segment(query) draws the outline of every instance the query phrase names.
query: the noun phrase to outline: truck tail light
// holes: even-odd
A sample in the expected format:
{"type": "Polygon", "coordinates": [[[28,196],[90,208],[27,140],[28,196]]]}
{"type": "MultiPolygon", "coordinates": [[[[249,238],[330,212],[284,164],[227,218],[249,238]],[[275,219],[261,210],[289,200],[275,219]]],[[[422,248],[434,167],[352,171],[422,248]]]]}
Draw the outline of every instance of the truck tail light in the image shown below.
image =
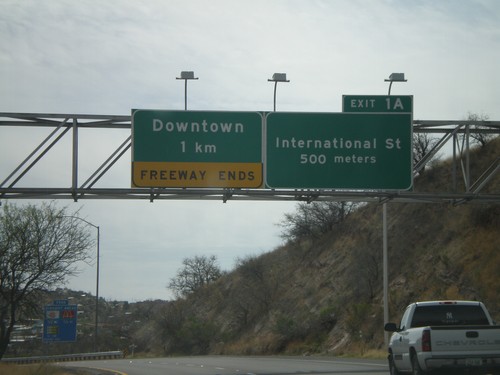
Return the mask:
{"type": "Polygon", "coordinates": [[[422,351],[425,352],[429,352],[432,350],[431,345],[431,331],[429,330],[424,330],[422,333],[422,351]]]}

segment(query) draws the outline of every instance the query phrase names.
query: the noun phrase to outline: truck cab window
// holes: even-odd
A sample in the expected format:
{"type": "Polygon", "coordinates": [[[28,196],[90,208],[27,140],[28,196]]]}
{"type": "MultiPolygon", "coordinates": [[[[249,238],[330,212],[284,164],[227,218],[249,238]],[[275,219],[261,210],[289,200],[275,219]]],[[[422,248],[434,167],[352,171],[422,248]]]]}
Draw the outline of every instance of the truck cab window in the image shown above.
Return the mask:
{"type": "Polygon", "coordinates": [[[479,305],[475,306],[471,305],[467,306],[461,305],[439,305],[430,307],[417,306],[412,321],[412,327],[437,326],[471,325],[489,325],[488,319],[479,305]]]}

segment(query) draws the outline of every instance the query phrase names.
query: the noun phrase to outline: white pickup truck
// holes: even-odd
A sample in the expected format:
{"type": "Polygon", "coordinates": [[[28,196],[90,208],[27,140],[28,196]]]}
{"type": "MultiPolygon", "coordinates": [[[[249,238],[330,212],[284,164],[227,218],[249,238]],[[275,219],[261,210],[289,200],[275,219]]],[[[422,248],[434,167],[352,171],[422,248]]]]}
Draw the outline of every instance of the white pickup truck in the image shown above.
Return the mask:
{"type": "Polygon", "coordinates": [[[496,326],[482,302],[466,301],[428,301],[409,304],[404,313],[399,326],[394,323],[385,323],[385,330],[392,333],[388,349],[388,357],[390,373],[394,375],[404,373],[423,374],[432,371],[440,374],[447,370],[453,371],[448,373],[456,374],[461,372],[471,374],[500,374],[500,326],[496,326]]]}

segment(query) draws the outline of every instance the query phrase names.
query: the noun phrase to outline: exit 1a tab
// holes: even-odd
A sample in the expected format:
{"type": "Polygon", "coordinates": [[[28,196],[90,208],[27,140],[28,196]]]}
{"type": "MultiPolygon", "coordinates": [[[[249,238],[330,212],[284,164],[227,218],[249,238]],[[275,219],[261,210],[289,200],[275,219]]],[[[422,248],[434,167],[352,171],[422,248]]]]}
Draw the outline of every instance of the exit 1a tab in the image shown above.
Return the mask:
{"type": "Polygon", "coordinates": [[[413,96],[399,96],[393,95],[389,96],[385,95],[376,96],[358,95],[343,95],[343,103],[342,107],[344,112],[355,113],[355,112],[376,113],[388,113],[392,112],[399,113],[413,113],[413,96]]]}

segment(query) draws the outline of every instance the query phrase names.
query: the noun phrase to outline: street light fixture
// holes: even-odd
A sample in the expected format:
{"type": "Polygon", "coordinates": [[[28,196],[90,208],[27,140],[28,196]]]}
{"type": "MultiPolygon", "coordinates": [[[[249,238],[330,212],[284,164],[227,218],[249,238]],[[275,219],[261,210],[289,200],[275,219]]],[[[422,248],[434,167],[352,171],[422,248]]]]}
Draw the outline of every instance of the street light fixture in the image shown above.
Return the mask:
{"type": "MultiPolygon", "coordinates": [[[[383,204],[383,246],[383,286],[384,320],[384,324],[389,321],[388,294],[388,250],[387,227],[387,204],[385,201],[383,204]]],[[[391,89],[393,82],[407,82],[404,73],[392,73],[389,78],[384,80],[386,82],[390,82],[388,91],[388,95],[391,96],[391,89]]],[[[386,345],[388,342],[388,333],[384,332],[384,339],[386,345]]]]}
{"type": "Polygon", "coordinates": [[[176,77],[176,79],[185,81],[185,110],[187,110],[187,81],[190,80],[198,80],[198,77],[194,77],[194,72],[192,71],[181,71],[180,77],[176,77]]]}
{"type": "Polygon", "coordinates": [[[280,82],[290,82],[290,81],[286,79],[286,73],[274,73],[271,79],[268,79],[269,82],[274,82],[274,103],[273,110],[276,111],[276,93],[277,83],[280,82]]]}
{"type": "Polygon", "coordinates": [[[76,219],[80,220],[89,225],[93,227],[97,230],[97,249],[96,272],[96,285],[95,308],[95,320],[94,341],[94,351],[97,352],[98,350],[98,318],[99,296],[99,285],[100,263],[100,227],[80,217],[76,216],[63,216],[61,217],[76,219]]]}
{"type": "Polygon", "coordinates": [[[395,82],[408,82],[406,81],[404,73],[392,73],[389,77],[389,79],[385,79],[384,81],[386,82],[390,82],[388,91],[388,95],[391,95],[391,91],[392,83],[395,82]]]}

